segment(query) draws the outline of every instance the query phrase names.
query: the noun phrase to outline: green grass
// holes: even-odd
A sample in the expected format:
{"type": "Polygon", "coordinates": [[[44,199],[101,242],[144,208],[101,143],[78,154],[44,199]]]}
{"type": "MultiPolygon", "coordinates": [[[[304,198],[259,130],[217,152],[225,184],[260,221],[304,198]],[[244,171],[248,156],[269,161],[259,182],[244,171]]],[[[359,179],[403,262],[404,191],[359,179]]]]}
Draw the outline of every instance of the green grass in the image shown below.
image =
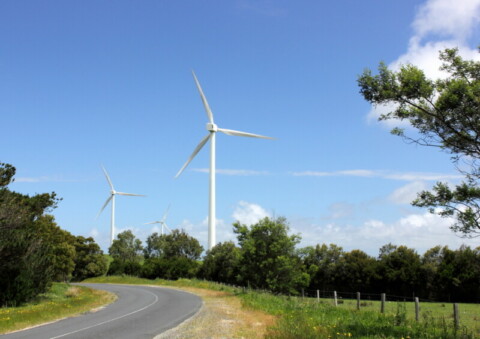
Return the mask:
{"type": "Polygon", "coordinates": [[[278,317],[277,324],[268,331],[267,338],[271,339],[328,338],[380,338],[384,339],[397,338],[411,339],[423,338],[427,339],[480,338],[480,304],[459,304],[461,326],[458,330],[454,329],[452,316],[453,308],[452,304],[432,303],[421,303],[421,318],[419,322],[414,321],[414,302],[387,302],[384,315],[380,313],[380,301],[364,301],[360,311],[356,311],[356,300],[345,300],[335,308],[332,300],[327,299],[318,300],[311,298],[276,296],[271,294],[245,290],[207,281],[182,279],[175,281],[157,279],[151,280],[125,276],[112,276],[89,279],[84,282],[105,283],[146,284],[151,285],[179,287],[194,287],[229,292],[238,296],[242,300],[245,307],[263,311],[278,317]]]}
{"type": "Polygon", "coordinates": [[[95,290],[80,286],[73,286],[63,283],[54,283],[47,293],[40,295],[33,301],[18,307],[6,307],[0,308],[0,334],[6,333],[57,320],[69,316],[80,314],[105,305],[114,301],[116,297],[112,294],[108,292],[95,290]]]}

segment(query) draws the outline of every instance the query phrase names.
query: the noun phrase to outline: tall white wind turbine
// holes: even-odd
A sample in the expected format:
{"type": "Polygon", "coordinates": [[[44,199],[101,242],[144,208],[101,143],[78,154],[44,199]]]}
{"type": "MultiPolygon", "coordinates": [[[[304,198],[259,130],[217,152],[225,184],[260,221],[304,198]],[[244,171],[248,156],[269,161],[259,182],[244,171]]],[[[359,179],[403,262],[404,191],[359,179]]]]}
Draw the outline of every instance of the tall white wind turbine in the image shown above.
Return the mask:
{"type": "Polygon", "coordinates": [[[170,209],[170,205],[169,205],[163,216],[161,220],[147,223],[145,223],[146,225],[149,224],[160,224],[161,226],[161,235],[164,235],[164,228],[168,229],[170,232],[171,230],[166,223],[166,219],[168,215],[170,209]]]}
{"type": "Polygon", "coordinates": [[[112,204],[111,205],[111,242],[110,246],[112,244],[114,239],[115,225],[115,196],[117,195],[132,196],[146,196],[144,195],[135,194],[129,193],[119,192],[115,190],[111,180],[105,168],[102,166],[104,173],[110,187],[110,195],[105,202],[101,209],[97,215],[97,219],[102,212],[111,200],[112,204]]]}
{"type": "Polygon", "coordinates": [[[194,150],[190,157],[176,175],[176,179],[184,170],[206,143],[210,140],[210,174],[209,201],[208,239],[208,250],[212,249],[216,243],[215,225],[216,221],[216,216],[215,209],[216,205],[215,198],[215,150],[216,132],[221,132],[228,135],[268,139],[273,139],[273,138],[255,134],[233,130],[220,128],[214,123],[213,115],[199,82],[194,72],[192,71],[193,76],[204,106],[207,116],[209,122],[206,124],[206,128],[209,132],[200,142],[194,150]]]}

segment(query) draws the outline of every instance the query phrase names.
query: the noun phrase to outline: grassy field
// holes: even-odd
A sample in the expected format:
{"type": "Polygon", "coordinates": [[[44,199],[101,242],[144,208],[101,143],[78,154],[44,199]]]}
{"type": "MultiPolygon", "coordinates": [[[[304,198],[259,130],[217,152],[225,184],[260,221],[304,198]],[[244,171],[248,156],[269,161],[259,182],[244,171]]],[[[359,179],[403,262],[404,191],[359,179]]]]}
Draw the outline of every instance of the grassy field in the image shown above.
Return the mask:
{"type": "Polygon", "coordinates": [[[453,308],[452,304],[444,303],[421,303],[420,320],[418,324],[414,319],[414,302],[386,302],[385,314],[380,314],[380,301],[364,301],[360,311],[356,311],[356,300],[345,300],[335,308],[331,299],[321,299],[319,303],[313,298],[275,296],[271,294],[252,291],[245,292],[241,289],[205,281],[181,279],[177,281],[158,280],[150,280],[131,277],[102,277],[85,281],[91,282],[142,284],[179,287],[191,287],[208,289],[230,293],[241,299],[244,307],[264,311],[277,317],[277,321],[269,329],[266,334],[266,338],[326,338],[330,339],[337,338],[402,338],[406,339],[421,338],[431,339],[470,338],[480,338],[480,305],[474,304],[459,304],[461,328],[454,330],[452,312],[453,308]]]}
{"type": "Polygon", "coordinates": [[[34,301],[18,307],[8,307],[0,308],[0,334],[4,334],[10,332],[53,321],[70,316],[80,314],[113,302],[117,296],[105,291],[99,291],[84,287],[78,286],[73,286],[63,283],[54,283],[48,292],[39,296],[34,301]]]}

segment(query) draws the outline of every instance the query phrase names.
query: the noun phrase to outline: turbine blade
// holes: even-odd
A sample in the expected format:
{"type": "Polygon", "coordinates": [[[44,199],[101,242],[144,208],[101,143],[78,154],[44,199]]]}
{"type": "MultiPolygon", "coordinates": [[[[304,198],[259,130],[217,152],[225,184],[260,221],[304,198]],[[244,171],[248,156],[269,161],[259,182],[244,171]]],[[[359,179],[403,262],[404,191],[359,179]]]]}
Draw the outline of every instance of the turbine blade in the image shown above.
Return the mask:
{"type": "Polygon", "coordinates": [[[192,72],[197,88],[199,92],[205,109],[210,123],[214,124],[213,115],[210,108],[206,98],[204,94],[200,84],[193,70],[192,71],[192,72]]]}
{"type": "Polygon", "coordinates": [[[274,138],[256,134],[238,131],[228,129],[218,128],[218,131],[224,133],[228,135],[235,136],[251,137],[256,138],[270,139],[274,139],[274,138]]]}
{"type": "Polygon", "coordinates": [[[154,224],[161,223],[159,221],[155,221],[153,222],[145,223],[145,225],[150,224],[154,224]]]}
{"type": "Polygon", "coordinates": [[[119,192],[115,192],[115,194],[127,196],[147,196],[145,195],[135,194],[129,193],[119,192]]]}
{"type": "Polygon", "coordinates": [[[170,227],[164,222],[163,225],[171,232],[172,231],[170,227]]]}
{"type": "Polygon", "coordinates": [[[111,180],[109,176],[107,171],[106,170],[103,166],[102,164],[102,168],[106,177],[107,180],[112,191],[114,191],[114,188],[111,180]]]}
{"type": "Polygon", "coordinates": [[[96,217],[96,220],[102,212],[111,200],[112,200],[113,196],[114,195],[110,195],[110,196],[106,201],[98,213],[96,217]]]}
{"type": "Polygon", "coordinates": [[[183,166],[178,172],[175,177],[176,178],[180,177],[179,176],[193,159],[201,149],[204,146],[211,136],[211,133],[210,133],[202,139],[193,152],[189,158],[183,166]]]}
{"type": "Polygon", "coordinates": [[[170,203],[167,208],[161,220],[163,221],[161,222],[165,222],[166,219],[168,215],[171,205],[171,203],[170,203]]]}

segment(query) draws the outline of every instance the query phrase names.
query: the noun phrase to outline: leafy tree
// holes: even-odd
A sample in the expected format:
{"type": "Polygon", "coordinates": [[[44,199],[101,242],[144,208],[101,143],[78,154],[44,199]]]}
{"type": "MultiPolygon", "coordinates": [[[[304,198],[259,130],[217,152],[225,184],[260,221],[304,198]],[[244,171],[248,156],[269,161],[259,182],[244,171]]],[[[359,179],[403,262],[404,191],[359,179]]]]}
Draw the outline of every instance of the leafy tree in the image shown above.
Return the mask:
{"type": "Polygon", "coordinates": [[[68,273],[68,263],[62,268],[65,262],[55,256],[55,245],[51,240],[51,234],[55,233],[56,227],[53,222],[53,218],[48,217],[44,214],[57,205],[56,193],[46,194],[38,194],[32,197],[11,191],[6,186],[13,181],[15,170],[13,166],[6,164],[0,164],[0,295],[0,305],[21,303],[34,297],[40,293],[45,292],[57,273],[61,271],[68,273]]]}
{"type": "Polygon", "coordinates": [[[454,163],[463,162],[461,171],[466,177],[466,181],[453,188],[445,183],[437,183],[431,191],[420,192],[413,205],[420,207],[428,207],[431,213],[437,213],[444,218],[454,216],[456,220],[451,229],[468,237],[474,236],[480,233],[480,165],[480,62],[461,59],[457,49],[447,49],[440,52],[440,58],[443,62],[441,69],[449,75],[445,79],[435,80],[427,79],[423,71],[412,65],[403,65],[397,73],[389,69],[385,64],[381,63],[378,70],[379,74],[374,76],[368,68],[358,79],[360,92],[367,101],[373,104],[393,104],[394,108],[387,114],[381,116],[379,120],[391,120],[406,121],[416,130],[417,134],[407,134],[405,129],[393,128],[392,133],[418,145],[437,147],[450,154],[454,163]]]}
{"type": "Polygon", "coordinates": [[[190,236],[183,230],[174,230],[170,233],[165,235],[158,235],[158,233],[154,233],[147,238],[147,246],[144,251],[146,258],[153,257],[169,258],[180,257],[184,257],[191,260],[198,260],[203,250],[203,248],[198,241],[198,240],[190,236]]]}
{"type": "Polygon", "coordinates": [[[143,248],[141,241],[135,237],[131,230],[127,230],[117,235],[117,239],[115,239],[109,249],[109,253],[113,259],[122,263],[133,261],[134,262],[139,262],[141,259],[141,255],[143,248]]]}
{"type": "Polygon", "coordinates": [[[75,251],[75,268],[72,274],[74,280],[79,281],[92,277],[101,276],[107,272],[107,260],[99,246],[92,237],[86,238],[82,236],[77,236],[74,243],[75,251]]]}
{"type": "Polygon", "coordinates": [[[345,253],[340,257],[336,267],[334,279],[338,289],[348,291],[374,292],[373,288],[375,283],[378,279],[377,273],[377,263],[375,259],[364,252],[360,250],[352,250],[352,251],[345,253]]]}
{"type": "Polygon", "coordinates": [[[108,271],[108,274],[112,275],[117,274],[139,275],[141,270],[141,264],[143,247],[140,240],[136,238],[132,231],[128,230],[117,235],[117,239],[115,239],[109,249],[109,253],[113,259],[108,271]]]}
{"type": "Polygon", "coordinates": [[[190,236],[183,230],[173,230],[170,234],[158,235],[158,233],[154,233],[147,238],[147,245],[144,251],[146,260],[143,268],[142,275],[149,278],[163,278],[167,279],[190,278],[194,277],[198,272],[199,264],[195,261],[199,259],[203,249],[198,240],[190,236]]]}
{"type": "Polygon", "coordinates": [[[343,249],[335,244],[326,245],[325,243],[314,247],[307,247],[301,250],[303,261],[311,278],[310,279],[310,289],[331,290],[339,289],[336,285],[335,278],[337,274],[338,265],[343,254],[343,249]]]}
{"type": "Polygon", "coordinates": [[[378,265],[378,270],[381,281],[385,291],[390,294],[396,294],[402,296],[409,296],[416,292],[418,293],[420,282],[420,268],[421,264],[420,257],[415,250],[408,248],[405,246],[394,246],[389,244],[381,248],[378,265]],[[383,251],[381,250],[388,247],[389,251],[383,251]]]}
{"type": "Polygon", "coordinates": [[[200,272],[200,276],[208,280],[230,284],[234,284],[238,282],[240,266],[240,261],[241,257],[240,250],[232,241],[229,242],[219,243],[206,253],[200,272]]]}
{"type": "Polygon", "coordinates": [[[241,272],[241,278],[244,284],[247,284],[254,288],[267,289],[277,293],[293,294],[297,294],[300,288],[308,286],[309,280],[309,275],[303,271],[302,263],[300,259],[296,254],[295,247],[300,240],[300,235],[288,235],[289,228],[285,218],[280,218],[276,220],[272,220],[268,218],[264,218],[257,223],[249,227],[238,222],[234,224],[234,231],[237,235],[239,244],[241,249],[241,258],[240,262],[241,272]]]}

